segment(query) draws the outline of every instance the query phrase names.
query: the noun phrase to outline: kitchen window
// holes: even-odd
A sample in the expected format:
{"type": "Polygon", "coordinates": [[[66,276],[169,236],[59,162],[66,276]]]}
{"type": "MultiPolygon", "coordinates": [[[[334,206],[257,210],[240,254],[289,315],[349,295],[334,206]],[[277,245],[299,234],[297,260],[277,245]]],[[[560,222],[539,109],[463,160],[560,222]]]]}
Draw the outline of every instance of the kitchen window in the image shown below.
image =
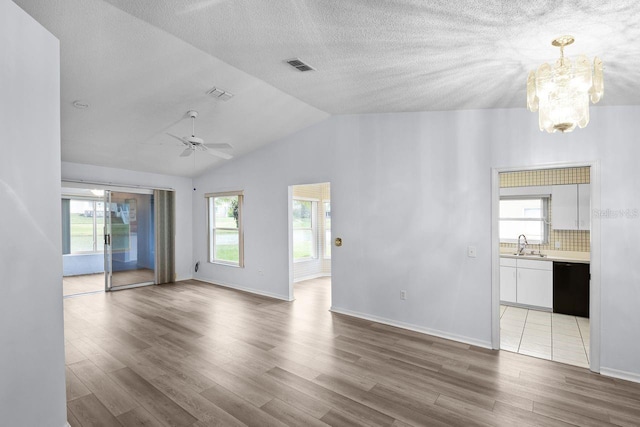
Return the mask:
{"type": "Polygon", "coordinates": [[[500,243],[517,243],[519,235],[524,234],[529,244],[544,244],[548,243],[549,228],[548,221],[549,197],[518,197],[516,198],[500,198],[499,231],[500,243]]]}
{"type": "Polygon", "coordinates": [[[223,193],[206,194],[207,206],[208,230],[208,258],[211,263],[221,264],[240,267],[244,267],[243,233],[242,222],[243,192],[227,192],[223,193]]]}

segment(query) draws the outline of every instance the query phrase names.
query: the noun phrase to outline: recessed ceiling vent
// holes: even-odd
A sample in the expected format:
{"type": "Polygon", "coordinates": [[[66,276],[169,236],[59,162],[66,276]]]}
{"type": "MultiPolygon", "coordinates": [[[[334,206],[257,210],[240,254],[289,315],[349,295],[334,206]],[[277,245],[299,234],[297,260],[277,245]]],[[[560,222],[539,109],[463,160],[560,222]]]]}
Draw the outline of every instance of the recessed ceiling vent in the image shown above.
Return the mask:
{"type": "Polygon", "coordinates": [[[298,58],[294,58],[284,61],[286,62],[293,67],[298,70],[302,72],[311,71],[315,71],[315,69],[298,58]]]}
{"type": "Polygon", "coordinates": [[[234,95],[229,92],[226,91],[215,87],[208,91],[207,90],[207,94],[215,98],[217,98],[221,100],[226,101],[232,98],[234,95]]]}

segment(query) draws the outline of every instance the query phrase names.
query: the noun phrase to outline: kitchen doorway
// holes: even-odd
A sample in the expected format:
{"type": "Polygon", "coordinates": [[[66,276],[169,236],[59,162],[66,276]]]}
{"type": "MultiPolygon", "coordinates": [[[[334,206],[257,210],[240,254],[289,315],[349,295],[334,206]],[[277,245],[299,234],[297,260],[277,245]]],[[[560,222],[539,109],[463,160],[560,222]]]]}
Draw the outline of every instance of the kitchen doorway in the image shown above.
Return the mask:
{"type": "Polygon", "coordinates": [[[289,299],[294,300],[297,294],[313,301],[314,305],[320,305],[324,308],[330,307],[331,283],[331,267],[332,245],[331,222],[332,211],[331,207],[330,182],[289,186],[289,299]]]}
{"type": "Polygon", "coordinates": [[[492,252],[493,274],[492,343],[494,348],[588,368],[599,373],[600,330],[599,325],[599,274],[600,224],[593,212],[600,208],[598,166],[596,162],[588,164],[567,164],[533,167],[493,169],[492,186],[492,252]]]}

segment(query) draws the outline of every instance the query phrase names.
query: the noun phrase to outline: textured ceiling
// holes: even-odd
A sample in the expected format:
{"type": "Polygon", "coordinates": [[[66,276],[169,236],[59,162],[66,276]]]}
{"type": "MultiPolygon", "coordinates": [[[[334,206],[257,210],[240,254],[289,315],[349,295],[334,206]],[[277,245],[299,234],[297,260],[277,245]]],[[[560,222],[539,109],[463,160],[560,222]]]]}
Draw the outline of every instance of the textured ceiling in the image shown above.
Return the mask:
{"type": "Polygon", "coordinates": [[[330,114],[512,107],[525,107],[525,82],[528,71],[559,56],[559,50],[550,45],[551,39],[564,34],[575,35],[576,43],[566,49],[567,55],[600,55],[606,66],[604,104],[640,104],[640,90],[636,89],[640,73],[640,4],[637,0],[615,1],[523,1],[327,0],[199,0],[107,0],[113,4],[171,33],[234,66],[330,114]],[[313,73],[300,73],[288,68],[282,60],[297,56],[318,69],[313,73]]]}
{"type": "Polygon", "coordinates": [[[186,136],[191,135],[191,120],[184,115],[190,108],[200,112],[195,125],[196,135],[211,143],[226,142],[233,146],[232,155],[238,156],[326,118],[328,114],[313,107],[157,28],[107,3],[97,0],[17,0],[18,4],[61,40],[61,94],[62,160],[66,161],[135,170],[185,176],[194,176],[225,160],[200,152],[187,158],[178,157],[185,147],[164,133],[186,136]],[[216,85],[236,95],[230,101],[223,101],[212,98],[205,93],[216,85]],[[88,109],[80,110],[73,107],[73,100],[80,100],[91,105],[88,109]]]}
{"type": "Polygon", "coordinates": [[[192,176],[223,161],[202,154],[195,159],[177,157],[181,150],[164,132],[187,135],[191,125],[182,115],[194,107],[202,114],[196,123],[196,134],[209,142],[228,142],[234,146],[234,155],[240,155],[326,118],[328,114],[525,107],[525,80],[529,70],[560,56],[549,41],[561,34],[575,35],[576,43],[566,49],[566,55],[599,55],[605,63],[605,93],[601,105],[640,105],[640,42],[640,1],[557,1],[284,0],[14,0],[61,40],[62,82],[62,160],[147,171],[192,176]],[[215,85],[237,95],[227,103],[211,99],[204,93],[215,85]],[[299,57],[318,70],[300,74],[282,60],[299,57]],[[78,110],[70,106],[77,98],[92,105],[88,110],[78,110]]]}

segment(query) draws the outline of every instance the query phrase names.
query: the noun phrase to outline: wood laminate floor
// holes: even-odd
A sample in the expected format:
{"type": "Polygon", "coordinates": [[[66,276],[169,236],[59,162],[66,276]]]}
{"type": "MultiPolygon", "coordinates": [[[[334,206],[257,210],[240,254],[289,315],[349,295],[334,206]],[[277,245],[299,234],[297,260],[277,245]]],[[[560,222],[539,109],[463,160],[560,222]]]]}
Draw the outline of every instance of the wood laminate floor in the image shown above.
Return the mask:
{"type": "MultiPolygon", "coordinates": [[[[68,296],[94,292],[104,291],[105,287],[105,277],[104,273],[93,274],[63,277],[63,296],[68,296]]],[[[138,269],[134,270],[129,270],[114,272],[112,274],[112,285],[114,287],[147,282],[154,282],[155,278],[155,274],[153,270],[149,269],[138,269]]]]}
{"type": "Polygon", "coordinates": [[[640,384],[600,376],[585,369],[504,351],[492,351],[329,312],[330,279],[319,279],[296,284],[294,302],[279,301],[191,280],[170,285],[153,286],[105,294],[95,294],[65,300],[65,321],[68,418],[71,426],[396,426],[464,426],[487,425],[514,426],[530,425],[545,426],[636,426],[640,424],[640,384]]]}

